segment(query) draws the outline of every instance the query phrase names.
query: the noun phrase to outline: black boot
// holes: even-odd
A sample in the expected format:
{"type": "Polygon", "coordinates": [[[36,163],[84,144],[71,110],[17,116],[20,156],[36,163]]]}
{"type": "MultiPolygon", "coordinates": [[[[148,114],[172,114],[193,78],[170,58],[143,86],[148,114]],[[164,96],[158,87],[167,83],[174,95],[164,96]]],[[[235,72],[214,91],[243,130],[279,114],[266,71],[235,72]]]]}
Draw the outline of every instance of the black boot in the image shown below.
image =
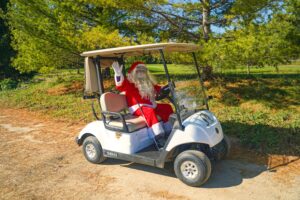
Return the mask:
{"type": "Polygon", "coordinates": [[[160,148],[164,147],[166,140],[165,140],[163,135],[159,135],[155,137],[155,139],[159,148],[160,148]]]}

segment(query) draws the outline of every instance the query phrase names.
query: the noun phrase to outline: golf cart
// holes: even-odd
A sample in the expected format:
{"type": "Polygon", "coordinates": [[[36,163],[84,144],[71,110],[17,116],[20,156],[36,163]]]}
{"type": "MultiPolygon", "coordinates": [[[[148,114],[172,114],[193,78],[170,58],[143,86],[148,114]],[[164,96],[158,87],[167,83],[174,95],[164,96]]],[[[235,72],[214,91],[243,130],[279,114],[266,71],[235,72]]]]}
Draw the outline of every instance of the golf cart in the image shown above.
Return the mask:
{"type": "MultiPolygon", "coordinates": [[[[97,115],[94,106],[92,106],[93,113],[97,120],[88,124],[80,133],[76,138],[77,145],[82,145],[83,152],[86,159],[93,163],[101,163],[107,158],[114,158],[156,167],[160,168],[164,168],[166,162],[174,162],[174,168],[176,176],[187,185],[194,186],[199,186],[206,182],[211,174],[211,161],[219,160],[225,157],[229,153],[230,145],[228,138],[224,135],[220,124],[214,114],[209,111],[208,98],[205,94],[200,72],[202,68],[198,66],[195,53],[199,48],[197,45],[185,43],[159,43],[155,44],[140,45],[91,51],[80,54],[85,57],[85,94],[84,98],[97,98],[101,111],[101,120],[97,115]],[[161,67],[164,71],[167,80],[168,92],[162,92],[157,96],[157,100],[169,101],[173,106],[175,112],[168,118],[173,128],[166,139],[164,147],[158,147],[154,138],[150,135],[149,130],[142,116],[134,116],[129,113],[125,96],[124,94],[110,91],[105,91],[104,84],[104,74],[105,68],[109,68],[114,61],[118,61],[120,65],[125,65],[124,60],[136,56],[154,55],[155,53],[159,53],[163,64],[161,67]],[[165,53],[171,53],[173,52],[190,53],[194,61],[195,65],[193,69],[198,80],[192,82],[192,86],[186,84],[187,80],[175,82],[171,78],[167,65],[165,57],[165,53]]],[[[125,76],[125,66],[123,72],[125,76]]],[[[189,82],[194,80],[187,79],[189,82]]]]}

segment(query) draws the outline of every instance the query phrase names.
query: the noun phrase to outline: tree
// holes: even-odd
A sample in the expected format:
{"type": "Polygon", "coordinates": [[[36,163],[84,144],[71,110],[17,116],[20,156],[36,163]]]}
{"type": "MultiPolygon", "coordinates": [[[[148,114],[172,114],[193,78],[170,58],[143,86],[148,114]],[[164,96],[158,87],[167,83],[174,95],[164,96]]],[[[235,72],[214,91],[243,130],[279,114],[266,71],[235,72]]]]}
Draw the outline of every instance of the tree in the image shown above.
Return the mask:
{"type": "Polygon", "coordinates": [[[159,21],[159,26],[156,28],[160,31],[167,34],[161,36],[165,39],[171,39],[179,41],[191,41],[198,42],[202,40],[208,41],[211,36],[211,26],[217,26],[217,27],[226,25],[226,20],[225,16],[232,6],[235,0],[200,0],[196,1],[188,0],[182,1],[164,1],[157,4],[157,1],[144,4],[144,5],[139,8],[153,17],[155,21],[159,21]]]}
{"type": "MultiPolygon", "coordinates": [[[[297,30],[293,28],[298,26],[295,18],[297,13],[293,6],[297,1],[293,0],[289,3],[278,0],[256,0],[252,1],[242,0],[186,0],[182,1],[172,0],[168,1],[162,0],[151,0],[147,1],[137,0],[80,0],[72,1],[50,0],[11,0],[7,15],[12,36],[12,45],[17,54],[13,61],[13,66],[22,72],[37,71],[44,71],[69,67],[79,66],[80,53],[87,50],[153,42],[174,41],[194,42],[205,47],[200,56],[204,65],[233,65],[249,63],[248,66],[263,66],[267,61],[261,61],[263,56],[266,60],[276,54],[280,55],[287,54],[287,49],[278,51],[284,45],[292,46],[297,39],[297,30]],[[280,16],[289,17],[284,24],[280,22],[280,16]],[[215,31],[217,26],[223,29],[224,33],[215,31]],[[277,35],[276,44],[271,36],[277,35]],[[289,29],[286,33],[280,29],[289,29]],[[273,47],[267,51],[268,45],[273,47]],[[270,22],[277,18],[277,22],[270,22]],[[264,47],[264,41],[268,41],[264,47]],[[296,13],[291,16],[290,12],[296,13]],[[282,5],[287,6],[281,9],[282,5]],[[276,35],[276,31],[281,32],[276,35]],[[290,42],[285,43],[286,39],[290,42]],[[273,30],[274,34],[269,31],[273,30]]],[[[294,45],[288,54],[295,51],[294,45]]],[[[277,59],[277,63],[281,62],[282,58],[277,59]]],[[[269,63],[275,59],[269,59],[269,63]]],[[[177,58],[186,58],[181,56],[177,58]]]]}
{"type": "Polygon", "coordinates": [[[247,67],[248,74],[250,74],[250,67],[264,67],[265,65],[274,66],[278,70],[277,66],[282,63],[287,63],[292,59],[299,58],[299,44],[290,39],[291,32],[294,32],[294,26],[287,20],[283,20],[275,16],[271,21],[266,24],[259,25],[255,24],[251,24],[244,28],[238,29],[240,30],[228,31],[226,34],[230,40],[226,39],[226,37],[220,40],[212,40],[203,47],[207,50],[204,56],[213,66],[221,66],[224,68],[233,68],[238,65],[247,67]]]}
{"type": "Polygon", "coordinates": [[[30,0],[26,1],[16,0],[11,0],[8,14],[10,27],[13,37],[13,47],[18,53],[16,57],[13,61],[13,66],[22,72],[37,71],[45,71],[53,69],[58,69],[73,66],[78,64],[78,60],[82,51],[98,48],[105,48],[115,46],[119,46],[128,43],[128,39],[122,37],[117,30],[112,29],[109,25],[108,18],[110,17],[109,10],[104,10],[103,7],[88,3],[88,1],[83,1],[65,2],[57,0],[30,0]]]}
{"type": "Polygon", "coordinates": [[[10,59],[11,60],[15,53],[10,45],[11,37],[9,29],[7,25],[6,18],[8,0],[4,0],[0,2],[0,56],[0,79],[6,78],[14,76],[18,74],[16,70],[11,67],[10,59]]]}

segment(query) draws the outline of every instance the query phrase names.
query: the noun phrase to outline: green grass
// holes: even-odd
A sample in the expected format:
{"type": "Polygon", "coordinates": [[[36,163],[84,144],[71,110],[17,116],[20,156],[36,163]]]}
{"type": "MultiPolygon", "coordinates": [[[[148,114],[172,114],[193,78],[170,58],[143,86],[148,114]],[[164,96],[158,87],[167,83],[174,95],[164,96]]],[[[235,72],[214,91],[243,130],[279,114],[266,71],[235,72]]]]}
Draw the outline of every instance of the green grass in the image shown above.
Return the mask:
{"type": "MultiPolygon", "coordinates": [[[[271,66],[267,66],[262,68],[252,67],[250,69],[250,73],[255,75],[256,74],[279,74],[277,73],[284,74],[292,74],[297,73],[295,74],[300,74],[300,70],[299,65],[282,65],[278,67],[278,73],[275,68],[271,66]]],[[[247,68],[245,67],[238,67],[235,69],[225,69],[223,70],[219,69],[216,71],[220,73],[231,74],[247,74],[247,68]]]]}
{"type": "Polygon", "coordinates": [[[82,95],[83,94],[82,90],[83,74],[79,74],[64,72],[58,75],[56,74],[39,75],[35,77],[32,81],[26,83],[22,83],[19,88],[12,90],[0,91],[0,101],[4,106],[22,108],[26,108],[33,111],[39,111],[58,119],[67,120],[71,121],[84,119],[86,121],[92,120],[90,109],[91,100],[83,100],[82,95]],[[73,85],[79,83],[81,87],[72,89],[73,85]]]}
{"type": "MultiPolygon", "coordinates": [[[[172,74],[176,74],[176,75],[184,73],[185,74],[192,74],[196,72],[195,69],[196,68],[192,65],[173,64],[169,64],[168,67],[169,73],[172,74]]],[[[147,67],[148,67],[150,72],[154,75],[164,75],[165,73],[163,64],[148,64],[147,67]]]]}
{"type": "MultiPolygon", "coordinates": [[[[300,64],[292,64],[290,65],[281,65],[278,67],[279,71],[278,73],[275,68],[271,66],[267,66],[262,68],[253,67],[249,70],[252,75],[261,74],[259,75],[266,74],[300,74],[300,64]]],[[[168,67],[170,73],[173,74],[182,74],[183,71],[184,73],[185,74],[191,74],[196,72],[195,67],[192,65],[173,64],[169,64],[168,67]]],[[[247,68],[245,67],[237,67],[234,69],[215,69],[216,74],[217,73],[228,74],[247,74],[247,68]]],[[[159,75],[164,74],[164,68],[162,64],[148,64],[149,70],[150,68],[151,73],[159,75]]]]}
{"type": "MultiPolygon", "coordinates": [[[[295,155],[299,156],[300,150],[300,65],[279,66],[279,73],[276,72],[274,68],[270,67],[259,69],[252,69],[253,74],[248,76],[245,69],[241,68],[234,70],[224,70],[221,76],[217,75],[213,81],[205,82],[209,94],[215,98],[210,102],[210,109],[215,113],[222,124],[225,133],[239,138],[245,145],[263,152],[280,154],[295,155]]],[[[8,107],[25,108],[30,110],[42,112],[55,118],[58,119],[76,122],[81,120],[87,122],[92,121],[93,117],[90,107],[92,100],[82,100],[84,74],[82,69],[78,75],[76,70],[62,70],[56,73],[35,76],[30,82],[20,84],[18,88],[14,90],[10,90],[0,91],[0,105],[8,107]]],[[[181,65],[174,65],[168,65],[171,76],[183,80],[189,80],[195,77],[195,70],[193,66],[181,65]]],[[[159,82],[165,82],[163,65],[152,65],[147,65],[154,76],[156,76],[159,82]]]]}

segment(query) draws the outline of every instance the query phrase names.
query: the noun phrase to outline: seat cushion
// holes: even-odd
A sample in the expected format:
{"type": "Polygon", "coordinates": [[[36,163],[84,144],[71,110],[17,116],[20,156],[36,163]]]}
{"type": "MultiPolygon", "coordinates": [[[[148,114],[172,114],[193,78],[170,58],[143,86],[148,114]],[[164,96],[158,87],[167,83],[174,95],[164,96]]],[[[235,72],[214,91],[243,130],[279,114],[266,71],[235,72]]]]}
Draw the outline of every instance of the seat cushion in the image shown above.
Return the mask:
{"type": "MultiPolygon", "coordinates": [[[[132,132],[139,129],[146,127],[147,125],[143,117],[139,116],[135,116],[130,114],[126,114],[128,115],[125,115],[125,120],[128,127],[128,131],[131,132],[132,132]]],[[[113,119],[115,120],[107,121],[107,125],[116,127],[121,129],[123,126],[122,120],[120,119],[113,119]]],[[[157,115],[158,120],[161,121],[161,117],[157,115]]]]}
{"type": "MultiPolygon", "coordinates": [[[[125,120],[128,127],[128,131],[131,132],[132,132],[145,127],[147,126],[143,118],[143,117],[138,116],[134,116],[130,114],[126,115],[125,116],[125,120]]],[[[122,120],[121,119],[117,119],[115,120],[107,121],[107,125],[119,128],[121,129],[123,126],[122,120]]]]}
{"type": "Polygon", "coordinates": [[[119,112],[127,108],[127,104],[125,95],[112,93],[113,92],[108,92],[103,94],[102,94],[100,98],[100,102],[102,111],[119,112]]]}
{"type": "MultiPolygon", "coordinates": [[[[116,94],[111,92],[107,92],[107,93],[102,94],[100,99],[101,107],[102,111],[119,112],[120,112],[125,109],[127,109],[127,105],[126,98],[124,94],[116,94]]],[[[125,118],[126,123],[128,127],[128,131],[131,132],[143,128],[147,126],[143,117],[141,115],[140,117],[131,115],[132,114],[128,114],[124,116],[125,118]]],[[[123,125],[123,124],[121,119],[113,119],[111,120],[107,120],[106,122],[108,126],[114,127],[122,129],[123,125]]],[[[158,120],[161,121],[161,117],[157,116],[158,120]]]]}

